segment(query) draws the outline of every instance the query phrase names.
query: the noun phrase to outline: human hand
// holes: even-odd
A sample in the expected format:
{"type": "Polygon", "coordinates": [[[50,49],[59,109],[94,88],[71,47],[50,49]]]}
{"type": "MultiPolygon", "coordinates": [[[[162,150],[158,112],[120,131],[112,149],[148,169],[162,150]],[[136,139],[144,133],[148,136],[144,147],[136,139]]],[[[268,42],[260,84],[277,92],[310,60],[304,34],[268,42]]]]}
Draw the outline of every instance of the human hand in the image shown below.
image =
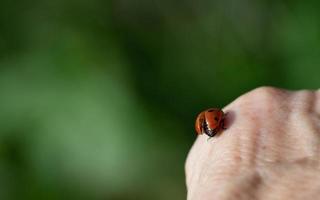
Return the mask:
{"type": "Polygon", "coordinates": [[[227,113],[226,122],[227,130],[208,140],[205,134],[199,135],[189,153],[185,166],[188,195],[188,200],[231,199],[305,199],[303,200],[320,198],[320,91],[309,91],[305,90],[294,92],[267,87],[261,87],[241,96],[223,109],[227,113]]]}

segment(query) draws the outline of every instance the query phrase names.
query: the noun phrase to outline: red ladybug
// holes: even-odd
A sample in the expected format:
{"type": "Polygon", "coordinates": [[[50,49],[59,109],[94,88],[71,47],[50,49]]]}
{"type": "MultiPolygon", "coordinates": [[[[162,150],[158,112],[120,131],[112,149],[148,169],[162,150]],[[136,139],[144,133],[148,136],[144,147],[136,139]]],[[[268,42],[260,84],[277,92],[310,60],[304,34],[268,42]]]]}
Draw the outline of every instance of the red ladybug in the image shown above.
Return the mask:
{"type": "Polygon", "coordinates": [[[198,115],[196,120],[195,127],[197,134],[199,135],[204,133],[210,137],[212,137],[216,135],[220,130],[225,129],[224,124],[225,117],[226,115],[221,109],[215,108],[211,108],[202,112],[198,115]]]}

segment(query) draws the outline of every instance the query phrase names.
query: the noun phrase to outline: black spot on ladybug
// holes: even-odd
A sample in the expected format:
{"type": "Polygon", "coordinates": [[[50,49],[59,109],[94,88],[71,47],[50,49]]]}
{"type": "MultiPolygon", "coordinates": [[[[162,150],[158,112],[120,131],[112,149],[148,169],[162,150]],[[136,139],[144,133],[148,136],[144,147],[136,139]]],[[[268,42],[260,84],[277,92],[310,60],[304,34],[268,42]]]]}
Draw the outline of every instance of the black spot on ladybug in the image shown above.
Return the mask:
{"type": "Polygon", "coordinates": [[[205,121],[202,125],[204,132],[204,133],[210,137],[216,136],[214,135],[218,132],[217,131],[209,128],[207,123],[205,121]]]}
{"type": "Polygon", "coordinates": [[[218,118],[218,117],[214,117],[214,119],[217,123],[219,119],[218,118]]]}
{"type": "Polygon", "coordinates": [[[213,130],[208,127],[208,124],[205,123],[203,129],[204,127],[204,133],[210,137],[216,136],[214,135],[217,133],[216,130],[213,130]]]}
{"type": "Polygon", "coordinates": [[[206,134],[209,134],[207,133],[211,131],[210,130],[207,123],[205,121],[202,125],[203,129],[206,134]]]}
{"type": "Polygon", "coordinates": [[[209,112],[213,112],[215,110],[211,109],[209,110],[207,111],[209,112]]]}

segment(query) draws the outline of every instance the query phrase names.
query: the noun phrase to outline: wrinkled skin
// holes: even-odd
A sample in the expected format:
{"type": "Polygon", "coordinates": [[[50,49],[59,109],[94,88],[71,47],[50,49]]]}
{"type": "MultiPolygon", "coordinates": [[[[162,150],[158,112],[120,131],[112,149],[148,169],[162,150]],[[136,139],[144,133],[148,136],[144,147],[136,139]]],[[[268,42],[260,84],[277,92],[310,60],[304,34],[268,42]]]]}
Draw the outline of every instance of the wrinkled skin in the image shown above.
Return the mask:
{"type": "Polygon", "coordinates": [[[305,90],[294,92],[267,87],[261,87],[241,96],[223,109],[227,113],[226,124],[227,130],[207,141],[208,136],[203,134],[198,136],[188,155],[185,166],[188,195],[188,200],[207,200],[216,199],[220,200],[265,199],[305,199],[320,199],[320,91],[311,91],[305,90]]]}

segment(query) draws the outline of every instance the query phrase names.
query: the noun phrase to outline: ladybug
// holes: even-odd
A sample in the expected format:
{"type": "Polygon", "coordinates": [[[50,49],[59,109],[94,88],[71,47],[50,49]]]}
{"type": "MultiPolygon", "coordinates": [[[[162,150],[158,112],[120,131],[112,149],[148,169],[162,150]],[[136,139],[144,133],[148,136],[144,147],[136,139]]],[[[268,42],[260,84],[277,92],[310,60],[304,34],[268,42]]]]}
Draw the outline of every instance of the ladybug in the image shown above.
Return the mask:
{"type": "Polygon", "coordinates": [[[202,112],[197,116],[195,124],[195,129],[198,135],[205,133],[210,138],[214,136],[220,131],[223,129],[227,129],[224,126],[226,114],[220,109],[216,108],[211,108],[202,112]]]}

